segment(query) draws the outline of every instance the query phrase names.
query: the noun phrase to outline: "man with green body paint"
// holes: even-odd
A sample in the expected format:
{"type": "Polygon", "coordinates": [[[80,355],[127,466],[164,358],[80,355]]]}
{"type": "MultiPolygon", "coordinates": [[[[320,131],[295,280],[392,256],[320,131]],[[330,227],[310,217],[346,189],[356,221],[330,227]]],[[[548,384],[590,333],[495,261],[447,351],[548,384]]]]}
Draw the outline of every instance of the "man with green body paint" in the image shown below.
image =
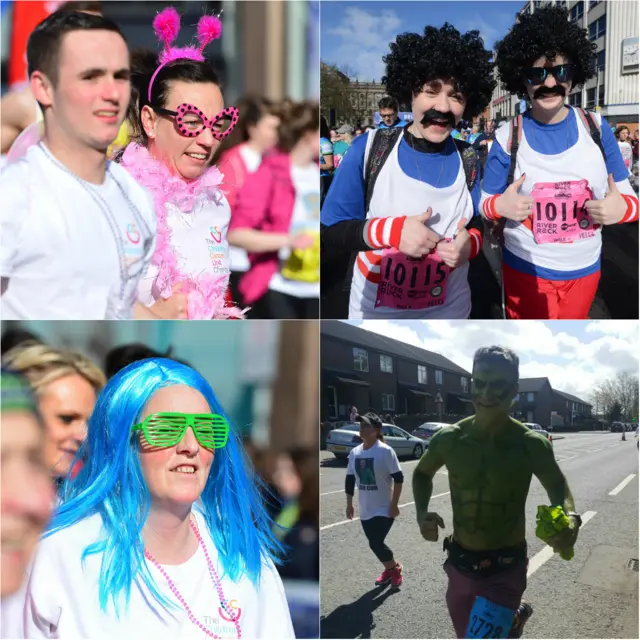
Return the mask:
{"type": "Polygon", "coordinates": [[[445,526],[443,519],[429,508],[434,476],[443,465],[448,471],[453,513],[453,535],[444,540],[444,547],[449,556],[443,567],[449,578],[446,600],[458,639],[464,638],[476,597],[481,596],[493,603],[511,609],[515,615],[508,637],[520,637],[524,623],[532,612],[531,606],[520,602],[526,583],[528,561],[525,534],[525,506],[532,475],[537,477],[547,492],[551,504],[561,506],[569,517],[570,526],[547,541],[558,552],[573,548],[581,521],[575,510],[574,501],[566,480],[555,459],[551,444],[542,436],[510,417],[512,402],[518,391],[518,356],[509,349],[498,347],[480,348],[474,355],[472,393],[475,415],[440,430],[432,438],[413,475],[413,486],[418,522],[422,536],[429,541],[438,541],[438,528],[445,526]]]}

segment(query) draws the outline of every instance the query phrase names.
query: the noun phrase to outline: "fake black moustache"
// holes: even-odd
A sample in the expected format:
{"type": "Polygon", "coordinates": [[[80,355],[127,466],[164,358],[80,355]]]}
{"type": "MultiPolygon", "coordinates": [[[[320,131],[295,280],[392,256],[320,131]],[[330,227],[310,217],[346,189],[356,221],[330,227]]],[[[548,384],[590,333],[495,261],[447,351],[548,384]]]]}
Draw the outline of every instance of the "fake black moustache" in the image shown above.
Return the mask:
{"type": "Polygon", "coordinates": [[[557,85],[551,88],[545,87],[539,89],[534,92],[534,99],[542,98],[546,96],[552,96],[557,95],[561,97],[565,97],[566,93],[564,87],[557,85]]]}
{"type": "Polygon", "coordinates": [[[454,115],[450,112],[445,113],[439,112],[434,109],[430,109],[424,113],[422,120],[420,122],[421,125],[425,126],[434,120],[439,119],[444,119],[451,128],[455,127],[455,120],[454,115]]]}

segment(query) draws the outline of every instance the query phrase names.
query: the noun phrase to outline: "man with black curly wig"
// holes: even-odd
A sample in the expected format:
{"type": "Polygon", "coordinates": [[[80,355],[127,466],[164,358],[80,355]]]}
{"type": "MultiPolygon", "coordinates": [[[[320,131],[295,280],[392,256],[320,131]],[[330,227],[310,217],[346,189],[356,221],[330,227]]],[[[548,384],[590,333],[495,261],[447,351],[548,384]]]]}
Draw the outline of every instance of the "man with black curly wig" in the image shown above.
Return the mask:
{"type": "MultiPolygon", "coordinates": [[[[398,35],[384,59],[387,74],[382,79],[389,94],[402,103],[410,103],[414,121],[407,127],[374,131],[355,140],[345,158],[323,205],[321,216],[324,259],[331,251],[342,250],[354,256],[353,262],[332,269],[344,278],[345,269],[352,275],[348,318],[467,318],[471,310],[470,291],[467,277],[470,260],[480,252],[482,240],[481,223],[478,207],[480,194],[476,155],[470,144],[450,139],[452,131],[462,119],[469,120],[480,114],[489,102],[493,89],[491,58],[476,30],[462,34],[446,22],[442,28],[427,26],[422,34],[406,33],[398,35]]],[[[324,268],[322,274],[323,288],[331,276],[324,268]]]]}
{"type": "Polygon", "coordinates": [[[611,130],[598,114],[567,106],[564,101],[574,87],[580,86],[595,75],[596,45],[590,41],[585,30],[568,20],[568,10],[554,5],[547,5],[521,16],[505,38],[496,44],[498,74],[506,90],[528,99],[532,106],[525,114],[499,128],[485,167],[482,200],[482,215],[504,226],[503,277],[507,318],[516,319],[587,319],[599,282],[602,245],[602,226],[638,221],[638,200],[627,178],[629,174],[611,130]]]}

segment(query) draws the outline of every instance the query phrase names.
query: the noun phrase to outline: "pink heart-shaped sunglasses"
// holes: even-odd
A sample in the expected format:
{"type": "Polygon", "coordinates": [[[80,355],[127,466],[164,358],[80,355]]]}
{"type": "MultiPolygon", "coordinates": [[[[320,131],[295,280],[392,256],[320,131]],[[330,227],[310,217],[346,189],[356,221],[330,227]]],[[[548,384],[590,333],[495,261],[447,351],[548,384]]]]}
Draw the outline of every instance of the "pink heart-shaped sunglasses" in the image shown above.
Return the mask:
{"type": "Polygon", "coordinates": [[[206,128],[210,128],[215,139],[219,141],[223,139],[232,132],[238,122],[239,112],[236,107],[227,107],[210,120],[200,109],[193,105],[187,103],[183,103],[178,106],[176,111],[169,110],[161,108],[153,108],[157,113],[175,118],[175,122],[180,134],[186,137],[196,137],[206,128]]]}

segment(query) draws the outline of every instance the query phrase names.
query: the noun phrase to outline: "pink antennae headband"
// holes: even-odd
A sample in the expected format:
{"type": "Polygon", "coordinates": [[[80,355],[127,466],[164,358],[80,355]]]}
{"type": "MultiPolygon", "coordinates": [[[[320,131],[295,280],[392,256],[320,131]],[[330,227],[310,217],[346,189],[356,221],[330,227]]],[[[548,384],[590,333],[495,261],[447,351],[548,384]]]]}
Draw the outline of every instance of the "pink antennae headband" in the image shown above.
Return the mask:
{"type": "Polygon", "coordinates": [[[151,77],[148,89],[148,102],[151,103],[151,97],[152,87],[156,77],[162,68],[174,60],[187,59],[203,62],[205,59],[203,53],[204,48],[211,42],[221,36],[222,30],[222,24],[218,16],[201,16],[197,26],[197,37],[200,47],[170,47],[177,38],[181,27],[181,21],[180,16],[174,7],[168,7],[155,16],[153,23],[153,27],[157,37],[164,45],[164,50],[160,55],[159,60],[160,64],[151,77]]]}

